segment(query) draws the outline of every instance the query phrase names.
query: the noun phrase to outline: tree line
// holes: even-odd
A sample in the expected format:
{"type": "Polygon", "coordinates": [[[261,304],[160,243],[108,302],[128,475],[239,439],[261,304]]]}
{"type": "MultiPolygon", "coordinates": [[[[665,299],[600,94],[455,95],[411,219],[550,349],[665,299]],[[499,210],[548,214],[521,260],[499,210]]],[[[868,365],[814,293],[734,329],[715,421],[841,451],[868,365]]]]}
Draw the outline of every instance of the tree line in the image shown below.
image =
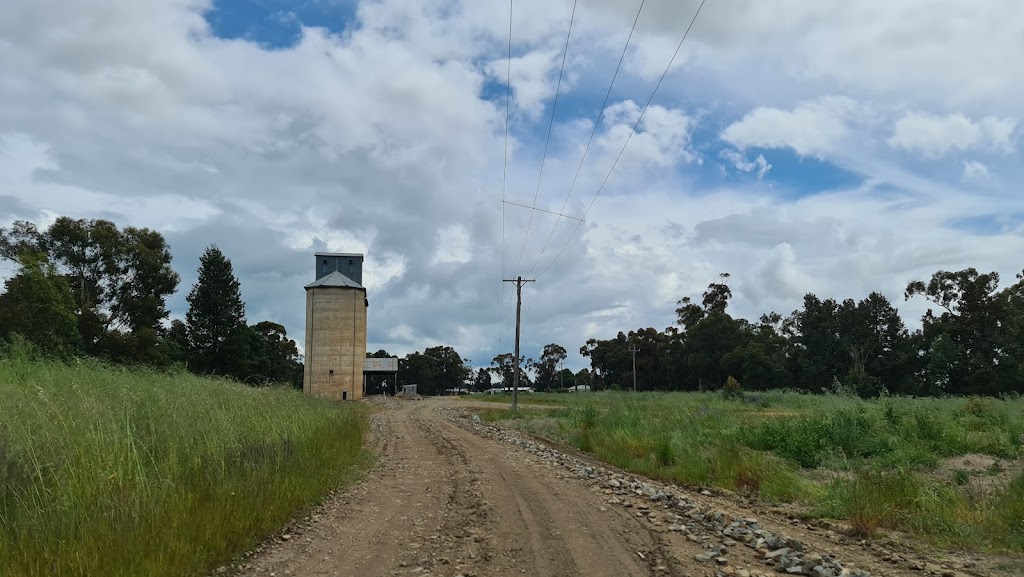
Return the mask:
{"type": "MultiPolygon", "coordinates": [[[[470,359],[464,358],[451,346],[435,346],[410,353],[398,359],[399,371],[396,376],[367,375],[367,390],[369,394],[389,393],[406,385],[417,385],[418,394],[433,395],[451,394],[458,391],[473,392],[482,392],[497,386],[511,386],[514,374],[514,357],[512,353],[503,353],[494,357],[488,367],[480,367],[474,370],[470,359]]],[[[526,357],[521,357],[520,387],[532,387],[541,391],[567,389],[577,385],[590,384],[589,369],[582,369],[578,374],[560,365],[567,357],[566,348],[553,343],[545,346],[536,360],[526,357]]],[[[370,354],[366,357],[386,358],[395,356],[382,349],[370,354]]]]}
{"type": "MultiPolygon", "coordinates": [[[[651,327],[622,332],[609,339],[589,339],[579,350],[591,365],[575,373],[562,366],[568,351],[554,342],[543,347],[537,359],[520,357],[522,386],[557,391],[584,384],[596,389],[633,389],[645,391],[684,391],[721,390],[728,381],[748,390],[792,389],[810,392],[838,392],[868,397],[889,394],[923,396],[1024,394],[1024,272],[1017,275],[1016,283],[1000,288],[998,274],[969,268],[957,272],[939,270],[928,279],[908,283],[904,300],[923,299],[930,304],[919,329],[909,331],[894,304],[877,291],[859,300],[837,300],[806,293],[801,308],[785,316],[775,312],[762,315],[756,322],[734,317],[727,311],[733,295],[725,273],[696,300],[686,296],[677,302],[675,324],[660,331],[651,327]]],[[[513,381],[515,360],[511,352],[498,354],[488,366],[475,370],[452,347],[435,347],[400,358],[398,384],[418,384],[422,394],[440,394],[458,388],[481,391],[513,381]]]]}
{"type": "MultiPolygon", "coordinates": [[[[727,313],[732,294],[726,274],[708,286],[698,302],[687,296],[679,300],[674,325],[659,331],[651,327],[622,332],[610,339],[589,339],[579,350],[591,365],[575,373],[562,365],[568,353],[560,344],[546,344],[535,359],[522,357],[521,385],[551,391],[584,384],[596,389],[617,388],[646,390],[716,390],[731,376],[749,390],[789,388],[807,391],[840,390],[868,397],[884,393],[916,395],[993,395],[1024,392],[1024,271],[1014,284],[999,288],[999,275],[970,268],[954,272],[941,270],[906,287],[904,299],[925,299],[931,306],[922,317],[922,328],[908,331],[895,305],[876,291],[859,300],[823,299],[808,292],[800,308],[785,316],[771,311],[754,323],[727,313]]],[[[254,384],[281,382],[302,387],[302,358],[283,326],[268,320],[248,325],[238,282],[229,259],[215,246],[208,247],[200,259],[197,281],[189,293],[186,319],[169,322],[165,299],[176,291],[181,278],[171,267],[172,255],[162,235],[146,228],[119,227],[109,220],[59,218],[44,231],[23,220],[0,230],[0,256],[19,265],[0,293],[0,340],[25,340],[45,354],[64,357],[87,355],[125,364],[144,364],[159,367],[184,366],[194,373],[226,376],[254,384]]],[[[459,389],[481,390],[512,382],[515,360],[511,353],[500,354],[477,370],[451,346],[436,346],[401,357],[397,377],[367,375],[370,392],[416,383],[423,394],[440,394],[459,389]]],[[[382,349],[367,356],[392,356],[382,349]]]]}
{"type": "Polygon", "coordinates": [[[811,392],[838,391],[869,397],[886,393],[923,396],[952,395],[994,395],[1024,392],[1024,272],[1018,274],[1016,283],[1000,289],[998,273],[979,273],[974,267],[954,272],[939,270],[929,280],[909,282],[904,299],[924,299],[932,306],[923,314],[921,329],[909,331],[896,308],[884,295],[875,291],[860,300],[823,299],[811,293],[805,295],[801,308],[785,316],[774,312],[762,315],[757,322],[731,316],[727,311],[732,292],[727,283],[728,275],[708,286],[699,303],[686,296],[678,302],[675,324],[661,331],[649,327],[620,333],[610,340],[589,339],[579,352],[590,361],[593,384],[598,388],[631,388],[634,378],[630,348],[637,348],[635,378],[639,390],[719,390],[731,376],[747,390],[789,388],[811,392]]]}
{"type": "Polygon", "coordinates": [[[0,298],[0,340],[24,340],[44,354],[58,357],[93,356],[118,364],[141,364],[159,367],[183,366],[197,374],[222,375],[252,384],[287,383],[300,388],[302,384],[302,361],[297,348],[282,325],[269,321],[247,324],[239,283],[229,259],[215,246],[208,247],[200,259],[198,279],[187,297],[189,308],[184,321],[176,319],[169,323],[166,299],[176,291],[181,278],[171,267],[172,255],[161,233],[145,228],[123,227],[107,220],[60,217],[44,231],[28,221],[17,221],[8,229],[0,228],[0,257],[16,263],[19,269],[6,282],[0,298]]]}

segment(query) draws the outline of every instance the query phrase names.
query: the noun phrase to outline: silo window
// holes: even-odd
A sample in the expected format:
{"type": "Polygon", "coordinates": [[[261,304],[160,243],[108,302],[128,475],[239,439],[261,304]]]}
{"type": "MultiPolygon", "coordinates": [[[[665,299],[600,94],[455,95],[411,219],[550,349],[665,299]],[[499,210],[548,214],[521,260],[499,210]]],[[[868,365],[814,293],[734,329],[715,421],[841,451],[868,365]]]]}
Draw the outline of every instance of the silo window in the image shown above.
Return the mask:
{"type": "Polygon", "coordinates": [[[326,266],[328,263],[327,259],[322,259],[322,264],[326,266]]]}
{"type": "Polygon", "coordinates": [[[333,375],[334,374],[334,370],[332,369],[330,369],[329,372],[330,375],[333,375]]]}
{"type": "Polygon", "coordinates": [[[354,264],[354,263],[353,259],[349,259],[348,263],[351,268],[354,264]]]}

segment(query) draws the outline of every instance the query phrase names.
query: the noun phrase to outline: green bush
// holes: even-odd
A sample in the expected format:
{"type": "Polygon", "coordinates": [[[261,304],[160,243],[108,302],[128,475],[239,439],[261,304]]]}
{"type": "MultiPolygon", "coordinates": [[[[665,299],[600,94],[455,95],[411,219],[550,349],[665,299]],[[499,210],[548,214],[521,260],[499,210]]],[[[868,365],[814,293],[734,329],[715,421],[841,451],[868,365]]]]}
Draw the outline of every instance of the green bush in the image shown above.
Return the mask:
{"type": "Polygon", "coordinates": [[[825,455],[827,432],[827,425],[820,419],[812,417],[799,417],[790,419],[767,419],[757,426],[748,429],[744,437],[747,444],[753,449],[772,451],[780,456],[793,461],[803,468],[817,468],[822,462],[825,455]]]}
{"type": "Polygon", "coordinates": [[[743,390],[739,382],[734,377],[730,375],[726,381],[721,392],[724,399],[729,400],[743,400],[744,398],[743,390]]]}

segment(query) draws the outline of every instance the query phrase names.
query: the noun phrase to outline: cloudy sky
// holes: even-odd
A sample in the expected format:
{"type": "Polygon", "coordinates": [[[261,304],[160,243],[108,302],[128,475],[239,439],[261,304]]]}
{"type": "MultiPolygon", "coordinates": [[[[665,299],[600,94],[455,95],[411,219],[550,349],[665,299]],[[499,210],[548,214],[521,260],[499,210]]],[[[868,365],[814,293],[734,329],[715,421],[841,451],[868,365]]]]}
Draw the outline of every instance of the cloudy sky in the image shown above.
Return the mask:
{"type": "Polygon", "coordinates": [[[439,344],[451,345],[478,366],[511,349],[514,290],[500,279],[518,274],[538,279],[524,290],[523,353],[533,356],[547,342],[569,348],[574,369],[584,365],[576,352],[588,337],[609,338],[620,330],[672,324],[677,299],[696,295],[721,272],[732,273],[733,314],[754,318],[767,311],[791,312],[809,290],[823,297],[858,298],[879,289],[895,301],[912,325],[925,307],[901,297],[907,281],[969,266],[1000,272],[1007,281],[1024,267],[1023,76],[1013,63],[1024,57],[1024,4],[1015,0],[849,2],[708,0],[635,131],[630,135],[698,6],[694,0],[646,0],[607,102],[602,108],[640,0],[577,0],[531,0],[513,0],[509,62],[509,1],[489,0],[7,0],[0,16],[0,227],[20,218],[46,225],[59,214],[159,229],[169,240],[182,284],[170,303],[173,317],[182,317],[201,251],[215,242],[234,262],[251,322],[274,319],[302,343],[304,285],[314,279],[314,251],[366,252],[370,348],[401,354],[439,344]],[[502,199],[586,220],[584,224],[507,204],[502,199]],[[512,79],[506,167],[506,74],[512,79]],[[571,13],[573,26],[559,83],[571,13]]]}

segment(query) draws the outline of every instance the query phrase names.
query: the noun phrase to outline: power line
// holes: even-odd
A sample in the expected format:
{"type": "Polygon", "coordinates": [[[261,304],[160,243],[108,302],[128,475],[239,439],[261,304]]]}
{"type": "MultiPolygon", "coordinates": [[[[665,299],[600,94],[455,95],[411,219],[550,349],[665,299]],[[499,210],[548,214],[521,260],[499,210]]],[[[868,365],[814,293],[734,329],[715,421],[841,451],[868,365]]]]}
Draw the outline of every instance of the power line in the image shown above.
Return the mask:
{"type": "MultiPolygon", "coordinates": [[[[657,92],[667,75],[702,8],[707,0],[701,0],[697,9],[666,67],[658,81],[626,140],[584,214],[582,219],[586,218],[600,194],[603,190],[627,146],[651,104],[657,92]]],[[[582,225],[582,221],[577,224],[570,236],[554,258],[536,278],[542,277],[558,259],[582,225]]]]}
{"type": "MultiPolygon", "coordinates": [[[[502,194],[501,226],[502,232],[501,264],[500,277],[504,277],[505,267],[506,238],[505,233],[505,202],[507,182],[508,148],[511,85],[510,80],[512,41],[512,28],[513,22],[512,18],[513,0],[509,0],[509,23],[506,92],[506,106],[503,167],[502,194]]],[[[505,284],[504,281],[501,285],[500,307],[500,318],[498,344],[502,339],[502,328],[505,324],[505,309],[504,304],[505,284]]]]}
{"type": "Polygon", "coordinates": [[[571,216],[535,207],[514,202],[510,201],[503,201],[504,204],[528,209],[534,211],[555,215],[559,217],[577,221],[581,220],[581,219],[571,216]]]}
{"type": "MultiPolygon", "coordinates": [[[[564,214],[568,202],[575,187],[583,165],[600,124],[618,74],[620,70],[646,0],[641,1],[626,41],[602,104],[597,112],[592,131],[569,189],[559,212],[564,214]]],[[[532,273],[543,256],[550,241],[554,234],[560,219],[556,219],[551,231],[542,248],[528,275],[532,273]]]]}
{"type": "MultiPolygon", "coordinates": [[[[533,202],[533,207],[536,207],[538,196],[547,155],[554,121],[561,81],[562,80],[568,47],[574,20],[575,13],[577,5],[577,0],[574,0],[560,68],[553,101],[550,120],[548,129],[533,202]]],[[[531,228],[534,213],[531,211],[527,229],[525,234],[520,256],[516,267],[514,275],[518,273],[523,257],[531,228]]],[[[564,208],[560,212],[564,212],[564,208]]]]}

